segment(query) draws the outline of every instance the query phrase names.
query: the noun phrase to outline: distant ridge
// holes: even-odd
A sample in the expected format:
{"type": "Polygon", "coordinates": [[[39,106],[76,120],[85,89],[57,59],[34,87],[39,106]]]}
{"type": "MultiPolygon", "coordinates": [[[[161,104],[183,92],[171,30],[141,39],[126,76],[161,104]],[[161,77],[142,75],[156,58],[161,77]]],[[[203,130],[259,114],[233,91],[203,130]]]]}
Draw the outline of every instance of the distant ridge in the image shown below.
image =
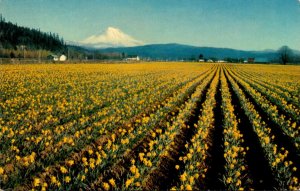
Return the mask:
{"type": "Polygon", "coordinates": [[[272,60],[276,58],[277,54],[275,50],[255,51],[251,51],[239,50],[228,48],[201,47],[180,44],[174,43],[167,44],[152,44],[140,46],[130,47],[126,47],[106,48],[96,49],[103,53],[124,53],[128,55],[139,55],[140,57],[152,59],[177,60],[186,59],[190,59],[192,58],[197,59],[201,53],[206,58],[214,58],[218,59],[231,58],[247,58],[252,57],[256,58],[272,60]]]}

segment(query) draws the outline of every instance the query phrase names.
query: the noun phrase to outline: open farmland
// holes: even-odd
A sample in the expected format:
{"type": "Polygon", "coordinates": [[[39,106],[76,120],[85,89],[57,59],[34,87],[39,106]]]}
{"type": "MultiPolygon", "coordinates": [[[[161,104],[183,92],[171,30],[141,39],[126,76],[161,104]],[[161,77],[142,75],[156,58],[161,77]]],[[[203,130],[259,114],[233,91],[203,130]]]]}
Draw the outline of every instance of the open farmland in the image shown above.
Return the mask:
{"type": "Polygon", "coordinates": [[[178,190],[219,189],[239,190],[246,189],[300,189],[300,73],[300,66],[216,64],[182,63],[144,63],[140,64],[106,64],[0,65],[0,189],[28,190],[33,188],[39,190],[65,190],[94,189],[105,190],[122,189],[135,190],[174,189],[178,190]]]}

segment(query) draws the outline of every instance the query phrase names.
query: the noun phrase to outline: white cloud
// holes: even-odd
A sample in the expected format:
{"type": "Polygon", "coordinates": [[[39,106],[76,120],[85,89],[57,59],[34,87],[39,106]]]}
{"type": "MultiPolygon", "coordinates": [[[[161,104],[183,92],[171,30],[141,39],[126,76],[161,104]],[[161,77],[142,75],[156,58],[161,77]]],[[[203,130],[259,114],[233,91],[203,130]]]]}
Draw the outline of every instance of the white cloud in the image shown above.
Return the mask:
{"type": "Polygon", "coordinates": [[[98,48],[111,47],[129,47],[141,45],[145,44],[141,41],[137,40],[130,36],[122,32],[120,29],[112,27],[108,27],[104,32],[98,35],[93,35],[81,41],[82,44],[98,48]]]}

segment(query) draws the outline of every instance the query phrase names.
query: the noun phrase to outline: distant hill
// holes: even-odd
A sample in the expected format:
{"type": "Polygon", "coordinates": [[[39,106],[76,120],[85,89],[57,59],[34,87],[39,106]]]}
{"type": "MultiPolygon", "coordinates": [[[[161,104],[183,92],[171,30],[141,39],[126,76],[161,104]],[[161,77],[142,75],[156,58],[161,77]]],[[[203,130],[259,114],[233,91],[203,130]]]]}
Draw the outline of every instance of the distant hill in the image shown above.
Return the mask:
{"type": "Polygon", "coordinates": [[[66,47],[63,39],[58,36],[57,34],[51,33],[46,33],[36,29],[31,29],[27,27],[22,27],[17,25],[10,22],[6,22],[4,18],[3,18],[0,13],[0,47],[4,48],[5,49],[20,49],[26,47],[27,50],[36,50],[40,49],[47,50],[55,52],[64,50],[66,47]]]}
{"type": "Polygon", "coordinates": [[[128,55],[139,55],[140,57],[154,59],[166,59],[171,60],[192,59],[190,58],[198,59],[199,55],[203,54],[204,58],[214,58],[218,59],[233,58],[247,58],[252,57],[256,58],[272,60],[276,58],[277,54],[275,50],[257,51],[246,51],[227,48],[200,47],[172,43],[170,44],[156,44],[140,46],[132,47],[107,48],[101,49],[97,49],[103,53],[124,53],[128,55]]]}

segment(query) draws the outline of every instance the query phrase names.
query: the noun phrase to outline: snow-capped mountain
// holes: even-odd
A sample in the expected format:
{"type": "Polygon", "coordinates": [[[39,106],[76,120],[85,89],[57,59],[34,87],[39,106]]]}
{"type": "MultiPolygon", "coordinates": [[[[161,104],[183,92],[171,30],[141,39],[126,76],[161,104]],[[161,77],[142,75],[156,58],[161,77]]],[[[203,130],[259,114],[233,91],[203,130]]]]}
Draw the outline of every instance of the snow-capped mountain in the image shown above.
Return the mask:
{"type": "Polygon", "coordinates": [[[98,35],[93,35],[81,41],[80,44],[91,47],[97,48],[116,47],[130,47],[143,45],[142,41],[137,40],[121,31],[120,29],[112,27],[108,27],[104,32],[98,35]]]}

